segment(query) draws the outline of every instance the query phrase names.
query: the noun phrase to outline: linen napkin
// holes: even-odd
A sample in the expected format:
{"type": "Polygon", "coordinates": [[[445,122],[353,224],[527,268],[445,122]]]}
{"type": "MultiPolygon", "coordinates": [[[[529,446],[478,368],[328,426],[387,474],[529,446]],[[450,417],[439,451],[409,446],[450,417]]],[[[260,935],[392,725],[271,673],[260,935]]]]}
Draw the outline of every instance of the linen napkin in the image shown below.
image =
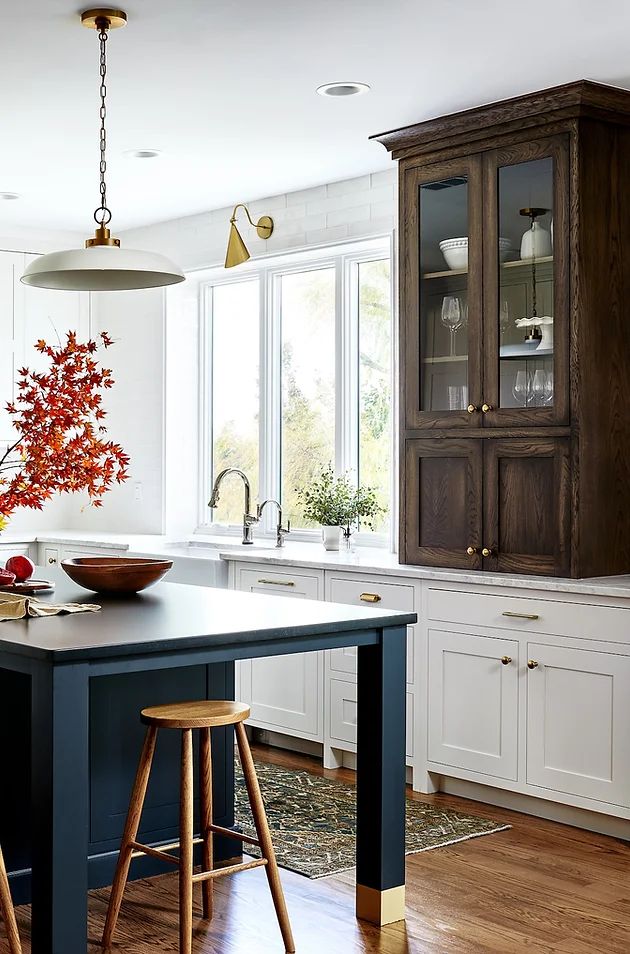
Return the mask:
{"type": "Polygon", "coordinates": [[[11,593],[0,593],[0,620],[13,619],[22,619],[26,617],[45,617],[68,613],[97,612],[101,609],[100,605],[85,603],[68,603],[54,604],[38,600],[31,596],[27,596],[11,593]]]}

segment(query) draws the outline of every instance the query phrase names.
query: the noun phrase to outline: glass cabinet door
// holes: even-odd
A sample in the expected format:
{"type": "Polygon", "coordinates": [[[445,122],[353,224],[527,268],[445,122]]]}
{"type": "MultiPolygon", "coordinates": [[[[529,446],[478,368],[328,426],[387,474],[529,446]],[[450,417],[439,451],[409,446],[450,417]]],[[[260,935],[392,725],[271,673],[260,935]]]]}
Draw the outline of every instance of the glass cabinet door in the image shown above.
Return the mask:
{"type": "Polygon", "coordinates": [[[560,137],[495,152],[486,156],[486,204],[484,276],[485,308],[484,322],[485,354],[483,409],[484,424],[564,423],[567,416],[567,304],[568,300],[566,254],[568,186],[564,139],[560,137]]]}
{"type": "Polygon", "coordinates": [[[479,426],[480,380],[481,357],[480,346],[482,241],[481,236],[482,180],[480,158],[430,166],[414,172],[406,187],[413,191],[411,207],[415,221],[407,220],[406,227],[414,229],[418,241],[407,245],[418,258],[409,268],[413,278],[402,291],[403,321],[401,367],[406,368],[407,422],[410,427],[439,426],[444,427],[479,426]]]}

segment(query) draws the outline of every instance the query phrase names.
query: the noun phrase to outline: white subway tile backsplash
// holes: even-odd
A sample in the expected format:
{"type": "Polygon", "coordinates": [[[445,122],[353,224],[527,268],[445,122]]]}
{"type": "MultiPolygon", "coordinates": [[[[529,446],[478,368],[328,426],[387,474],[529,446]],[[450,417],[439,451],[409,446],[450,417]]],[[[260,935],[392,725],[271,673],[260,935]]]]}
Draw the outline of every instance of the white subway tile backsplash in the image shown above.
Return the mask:
{"type": "Polygon", "coordinates": [[[326,197],[326,185],[320,185],[314,187],[289,193],[286,196],[288,206],[319,199],[326,197]]]}
{"type": "Polygon", "coordinates": [[[370,189],[370,174],[364,176],[353,178],[354,179],[343,180],[327,184],[327,196],[332,197],[343,196],[352,193],[362,191],[366,191],[370,189]]]}
{"type": "Polygon", "coordinates": [[[363,205],[351,208],[346,208],[336,211],[329,212],[325,217],[327,227],[332,227],[353,222],[369,220],[370,216],[370,205],[363,205]]]}
{"type": "Polygon", "coordinates": [[[383,235],[391,232],[395,227],[395,221],[394,216],[386,216],[378,219],[371,219],[368,221],[360,221],[351,223],[348,227],[348,236],[354,238],[365,238],[377,235],[383,235]]]}
{"type": "Polygon", "coordinates": [[[345,208],[352,208],[363,205],[388,201],[394,202],[394,185],[386,185],[375,189],[349,193],[339,196],[316,200],[307,203],[307,212],[311,214],[335,212],[345,208]]]}
{"type": "Polygon", "coordinates": [[[333,228],[328,228],[310,231],[306,233],[307,245],[317,245],[336,242],[348,237],[348,225],[339,225],[333,228]]]}
{"type": "Polygon", "coordinates": [[[377,188],[381,186],[389,184],[396,185],[397,181],[397,170],[396,166],[392,166],[392,168],[377,172],[372,173],[370,177],[370,183],[372,188],[377,188]]]}

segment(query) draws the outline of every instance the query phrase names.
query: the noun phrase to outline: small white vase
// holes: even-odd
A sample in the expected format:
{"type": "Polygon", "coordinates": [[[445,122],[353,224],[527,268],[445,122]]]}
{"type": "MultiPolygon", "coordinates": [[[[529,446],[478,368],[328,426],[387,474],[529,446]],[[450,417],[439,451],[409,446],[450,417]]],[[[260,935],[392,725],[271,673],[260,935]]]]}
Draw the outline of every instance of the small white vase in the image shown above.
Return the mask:
{"type": "Polygon", "coordinates": [[[340,545],[340,526],[322,526],[322,540],[325,551],[339,551],[340,545]]]}
{"type": "Polygon", "coordinates": [[[534,258],[548,257],[552,252],[551,233],[539,224],[536,220],[531,227],[522,236],[520,256],[522,260],[530,260],[534,258]]]}

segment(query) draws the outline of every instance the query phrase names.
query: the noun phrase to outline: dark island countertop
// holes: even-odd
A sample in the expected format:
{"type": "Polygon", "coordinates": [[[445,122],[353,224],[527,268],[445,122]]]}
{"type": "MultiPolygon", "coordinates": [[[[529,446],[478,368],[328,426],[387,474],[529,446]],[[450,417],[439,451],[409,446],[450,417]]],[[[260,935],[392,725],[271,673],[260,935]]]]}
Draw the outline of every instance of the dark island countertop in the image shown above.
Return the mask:
{"type": "Polygon", "coordinates": [[[364,629],[372,624],[379,627],[408,625],[417,621],[416,613],[362,608],[340,604],[162,582],[135,596],[118,597],[92,593],[74,584],[60,569],[38,568],[34,577],[45,577],[55,582],[55,591],[37,597],[52,603],[76,602],[96,603],[102,606],[101,612],[0,621],[0,651],[37,658],[73,661],[198,648],[218,648],[225,644],[246,643],[314,636],[336,630],[341,634],[364,629]]]}

